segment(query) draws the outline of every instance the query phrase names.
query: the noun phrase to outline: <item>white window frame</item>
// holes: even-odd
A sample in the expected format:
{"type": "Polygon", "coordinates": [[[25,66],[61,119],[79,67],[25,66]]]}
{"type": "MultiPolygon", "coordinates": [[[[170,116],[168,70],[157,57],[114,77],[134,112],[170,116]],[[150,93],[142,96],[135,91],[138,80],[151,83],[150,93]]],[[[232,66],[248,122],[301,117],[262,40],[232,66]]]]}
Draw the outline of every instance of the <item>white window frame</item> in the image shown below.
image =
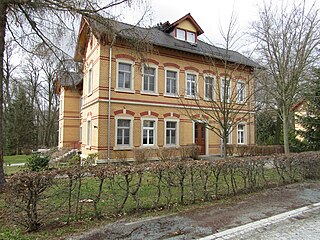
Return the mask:
{"type": "Polygon", "coordinates": [[[247,132],[246,124],[242,122],[240,123],[238,123],[237,126],[237,144],[246,144],[246,133],[247,135],[246,130],[247,132]],[[240,131],[243,132],[243,142],[239,142],[239,139],[240,131]],[[239,130],[239,125],[243,125],[244,127],[244,129],[243,130],[239,130]]]}
{"type": "Polygon", "coordinates": [[[190,43],[196,43],[196,33],[191,31],[186,31],[186,41],[190,43]],[[193,38],[194,37],[191,41],[188,36],[190,35],[188,35],[189,33],[193,34],[193,38]]]}
{"type": "Polygon", "coordinates": [[[246,82],[243,80],[238,80],[236,83],[236,89],[237,99],[237,103],[244,103],[246,98],[246,82]],[[244,84],[243,93],[243,98],[242,102],[240,99],[239,101],[239,93],[238,95],[240,88],[239,86],[242,84],[244,84]]]}
{"type": "Polygon", "coordinates": [[[197,98],[198,92],[198,75],[200,75],[196,72],[192,71],[185,71],[185,98],[197,98]],[[187,89],[188,78],[187,80],[188,73],[189,74],[197,76],[195,78],[195,94],[193,95],[188,95],[187,92],[188,92],[187,89]]]}
{"type": "Polygon", "coordinates": [[[156,147],[154,148],[158,147],[157,142],[158,130],[157,132],[158,123],[158,119],[156,118],[141,118],[141,146],[142,148],[147,147],[145,148],[156,147]],[[153,144],[143,144],[143,122],[145,121],[152,121],[156,122],[154,124],[154,137],[153,135],[154,139],[153,144]]]}
{"type": "Polygon", "coordinates": [[[116,87],[115,91],[124,92],[129,92],[133,93],[135,92],[134,87],[134,62],[126,59],[116,59],[116,87]],[[120,63],[129,64],[131,64],[131,71],[130,88],[125,88],[119,87],[118,82],[119,84],[119,65],[120,63]]]}
{"type": "Polygon", "coordinates": [[[165,72],[165,79],[164,81],[165,85],[164,92],[164,96],[173,97],[177,97],[179,94],[179,76],[180,72],[179,69],[173,68],[168,68],[166,67],[164,68],[165,72]],[[176,92],[175,94],[171,93],[168,93],[166,92],[167,88],[167,71],[177,72],[176,73],[176,92]]]}
{"type": "Polygon", "coordinates": [[[164,147],[178,147],[179,145],[179,134],[180,136],[179,127],[180,123],[179,119],[171,118],[165,118],[164,121],[164,147]],[[166,141],[167,136],[166,133],[167,128],[166,126],[167,122],[176,122],[176,143],[174,144],[167,144],[166,141]]]}
{"type": "Polygon", "coordinates": [[[86,131],[87,129],[86,134],[86,146],[90,148],[92,145],[92,131],[93,129],[92,124],[93,126],[91,116],[87,118],[86,128],[87,127],[86,131]]]}
{"type": "Polygon", "coordinates": [[[158,65],[147,63],[148,64],[144,64],[142,68],[142,79],[141,90],[141,94],[145,94],[158,95],[158,65]],[[145,67],[152,68],[156,69],[155,70],[154,89],[154,91],[152,91],[144,90],[144,69],[145,67]]]}
{"type": "Polygon", "coordinates": [[[124,116],[115,116],[115,139],[114,150],[129,150],[133,149],[133,127],[134,117],[124,116]],[[118,126],[118,120],[130,120],[130,130],[129,145],[119,145],[117,144],[118,126]]]}
{"type": "Polygon", "coordinates": [[[177,39],[185,41],[186,39],[186,30],[178,28],[176,30],[176,37],[177,39]],[[178,32],[179,31],[184,32],[184,34],[183,38],[179,37],[178,32]]]}
{"type": "Polygon", "coordinates": [[[87,84],[88,96],[92,94],[93,88],[93,68],[92,64],[90,64],[88,69],[87,84]]]}
{"type": "Polygon", "coordinates": [[[232,82],[230,78],[226,77],[222,77],[220,83],[221,83],[220,90],[220,99],[221,97],[220,101],[223,102],[224,100],[224,94],[223,85],[224,87],[223,81],[229,81],[228,97],[227,102],[230,102],[231,101],[232,87],[232,82]]]}
{"type": "Polygon", "coordinates": [[[80,125],[79,130],[79,142],[82,143],[82,135],[83,127],[84,126],[80,125]]]}
{"type": "Polygon", "coordinates": [[[209,101],[215,101],[216,99],[216,77],[214,75],[210,74],[204,74],[203,78],[204,82],[204,100],[209,101]],[[212,78],[213,78],[213,85],[212,92],[213,96],[212,99],[208,98],[206,95],[206,79],[207,77],[212,78]]]}

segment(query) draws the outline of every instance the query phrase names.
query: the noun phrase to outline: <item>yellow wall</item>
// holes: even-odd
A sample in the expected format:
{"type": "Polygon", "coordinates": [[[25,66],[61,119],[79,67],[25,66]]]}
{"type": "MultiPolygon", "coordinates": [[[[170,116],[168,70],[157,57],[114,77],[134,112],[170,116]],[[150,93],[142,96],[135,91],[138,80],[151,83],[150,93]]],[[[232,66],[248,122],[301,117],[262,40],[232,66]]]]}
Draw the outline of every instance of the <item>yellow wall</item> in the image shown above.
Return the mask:
{"type": "Polygon", "coordinates": [[[178,28],[194,32],[198,31],[197,30],[193,24],[188,20],[189,19],[183,21],[179,24],[178,24],[177,28],[178,28]]]}
{"type": "MultiPolygon", "coordinates": [[[[112,92],[111,96],[112,100],[111,109],[111,150],[115,145],[115,112],[124,109],[134,112],[134,122],[133,126],[134,132],[133,147],[140,148],[141,144],[141,113],[147,111],[152,111],[158,113],[157,139],[158,147],[162,148],[164,140],[164,115],[171,112],[179,114],[179,145],[184,146],[193,143],[193,122],[187,117],[182,105],[188,103],[196,106],[193,100],[191,101],[184,99],[184,95],[186,78],[186,72],[190,71],[198,74],[198,88],[200,96],[203,96],[205,71],[213,71],[217,81],[216,87],[219,87],[220,79],[226,70],[217,61],[211,62],[206,62],[202,56],[179,51],[155,47],[153,54],[148,54],[145,58],[150,59],[149,63],[157,62],[158,74],[158,91],[157,95],[153,95],[141,94],[142,84],[141,62],[130,49],[116,44],[112,49],[112,92]],[[134,93],[115,91],[116,85],[117,60],[121,59],[128,60],[128,56],[134,59],[134,93]],[[164,96],[165,90],[165,70],[168,63],[178,65],[179,75],[179,93],[183,98],[177,98],[164,96]]],[[[98,159],[106,159],[107,155],[108,95],[109,47],[99,45],[95,39],[92,45],[88,44],[84,68],[84,76],[83,107],[81,111],[82,141],[82,152],[85,156],[91,153],[98,153],[98,159]],[[93,90],[90,95],[86,90],[89,66],[92,66],[93,72],[93,90]],[[87,118],[91,118],[92,124],[92,143],[89,147],[86,142],[87,124],[87,118]]],[[[252,77],[248,71],[235,71],[232,69],[226,73],[230,74],[232,82],[232,89],[235,89],[236,80],[241,79],[247,82],[246,94],[249,93],[248,82],[253,87],[253,81],[252,77]]],[[[254,144],[254,117],[252,113],[250,120],[247,114],[242,121],[246,123],[246,143],[254,144]]],[[[220,146],[220,138],[213,133],[208,132],[208,154],[218,154],[220,146]]],[[[189,21],[184,21],[182,27],[189,30],[195,31],[189,21]]],[[[232,143],[235,144],[237,139],[236,126],[232,135],[232,143]]],[[[111,151],[111,158],[115,158],[120,151],[111,151]]],[[[130,115],[121,113],[116,116],[132,116],[130,115]]],[[[128,151],[128,158],[133,156],[131,151],[128,151]]],[[[249,103],[244,110],[249,110],[249,103]]],[[[239,118],[244,117],[240,113],[239,118]]]]}

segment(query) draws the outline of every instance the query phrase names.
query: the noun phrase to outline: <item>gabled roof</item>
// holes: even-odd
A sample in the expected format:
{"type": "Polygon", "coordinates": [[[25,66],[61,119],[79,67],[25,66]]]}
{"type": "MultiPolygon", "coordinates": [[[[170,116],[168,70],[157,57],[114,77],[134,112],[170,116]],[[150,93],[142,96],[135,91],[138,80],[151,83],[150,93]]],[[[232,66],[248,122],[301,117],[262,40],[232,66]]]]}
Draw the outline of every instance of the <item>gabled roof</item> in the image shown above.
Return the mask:
{"type": "MultiPolygon", "coordinates": [[[[121,38],[128,39],[143,39],[144,41],[148,41],[154,45],[181,51],[223,60],[252,67],[260,67],[260,65],[248,58],[238,52],[217,47],[199,40],[198,40],[196,45],[193,45],[188,42],[179,40],[175,38],[170,34],[165,32],[158,25],[157,27],[145,28],[140,27],[105,18],[101,18],[100,16],[98,21],[93,19],[87,19],[82,23],[86,23],[96,37],[101,41],[105,41],[105,37],[108,36],[110,31],[111,31],[121,38]]],[[[82,29],[80,33],[82,36],[78,36],[77,51],[75,57],[75,61],[81,61],[81,51],[79,50],[85,48],[85,42],[78,41],[88,34],[82,29]]],[[[191,17],[188,13],[185,17],[191,17]]]]}
{"type": "Polygon", "coordinates": [[[188,20],[194,25],[197,30],[197,34],[198,36],[204,33],[204,32],[194,19],[189,12],[188,14],[187,14],[173,23],[171,24],[168,22],[166,22],[167,28],[166,27],[166,32],[170,32],[174,28],[182,22],[186,20],[188,20]]]}

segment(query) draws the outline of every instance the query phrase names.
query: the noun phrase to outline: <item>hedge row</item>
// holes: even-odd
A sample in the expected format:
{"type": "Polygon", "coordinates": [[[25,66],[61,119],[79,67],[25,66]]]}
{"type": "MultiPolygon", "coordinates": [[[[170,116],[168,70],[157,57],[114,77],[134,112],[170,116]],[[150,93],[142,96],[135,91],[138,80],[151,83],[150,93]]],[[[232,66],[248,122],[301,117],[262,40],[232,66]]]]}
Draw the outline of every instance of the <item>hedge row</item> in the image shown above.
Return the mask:
{"type": "Polygon", "coordinates": [[[320,152],[306,152],[298,154],[280,155],[224,159],[212,161],[164,161],[131,165],[108,165],[92,167],[81,167],[44,172],[27,172],[16,174],[9,179],[7,184],[6,199],[8,214],[16,224],[22,225],[30,231],[36,230],[43,224],[51,224],[55,221],[68,223],[83,218],[117,217],[129,213],[150,210],[159,210],[179,204],[188,204],[200,201],[210,201],[245,192],[251,191],[277,184],[285,184],[309,178],[320,178],[320,152]]]}

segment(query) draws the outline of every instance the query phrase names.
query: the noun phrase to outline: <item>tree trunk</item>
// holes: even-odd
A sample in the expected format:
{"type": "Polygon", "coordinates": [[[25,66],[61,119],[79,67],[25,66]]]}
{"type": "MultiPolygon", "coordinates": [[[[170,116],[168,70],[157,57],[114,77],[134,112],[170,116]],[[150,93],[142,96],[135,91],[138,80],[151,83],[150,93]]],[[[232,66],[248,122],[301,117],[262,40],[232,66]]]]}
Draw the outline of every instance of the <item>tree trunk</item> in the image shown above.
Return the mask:
{"type": "Polygon", "coordinates": [[[285,154],[288,154],[290,152],[289,149],[289,121],[288,114],[285,109],[285,108],[284,106],[283,113],[283,132],[284,144],[284,148],[285,154]]]}
{"type": "Polygon", "coordinates": [[[7,7],[6,3],[1,3],[0,6],[0,188],[1,190],[5,182],[4,169],[4,161],[3,157],[4,143],[3,122],[4,124],[3,103],[4,103],[3,98],[3,93],[4,71],[4,52],[5,42],[6,20],[6,15],[7,7]]]}

